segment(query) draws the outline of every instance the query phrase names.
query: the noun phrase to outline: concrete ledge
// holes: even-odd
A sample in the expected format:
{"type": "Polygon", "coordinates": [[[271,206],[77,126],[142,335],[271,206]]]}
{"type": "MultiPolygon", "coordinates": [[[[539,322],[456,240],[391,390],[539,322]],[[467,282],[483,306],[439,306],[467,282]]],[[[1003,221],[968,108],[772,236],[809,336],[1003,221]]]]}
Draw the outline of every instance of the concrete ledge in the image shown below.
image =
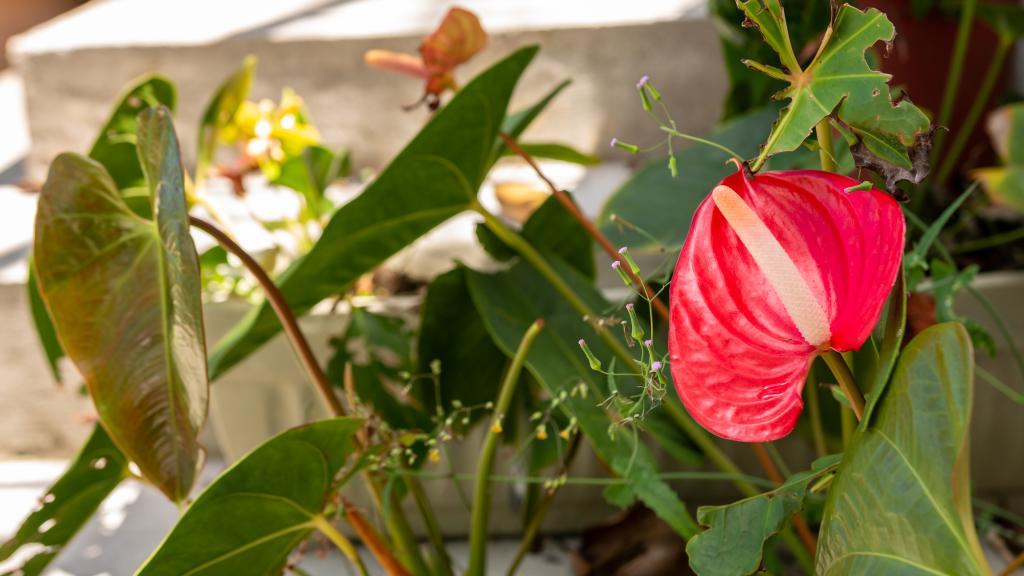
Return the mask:
{"type": "MultiPolygon", "coordinates": [[[[107,0],[92,3],[11,41],[12,60],[25,81],[31,138],[30,173],[39,178],[51,158],[63,150],[86,150],[122,87],[136,76],[159,70],[175,80],[179,88],[179,129],[185,148],[191,150],[201,109],[217,85],[249,53],[260,58],[252,96],[277,98],[283,86],[291,86],[304,96],[328,145],[350,147],[358,165],[383,166],[416,132],[428,116],[424,109],[404,114],[399,107],[418,100],[422,88],[416,81],[364,66],[363,53],[373,47],[414,52],[422,35],[437,23],[450,3],[412,0],[301,2],[286,11],[269,1],[212,3],[196,0],[168,3],[151,0],[107,0]]],[[[611,156],[606,142],[613,136],[645,144],[658,140],[657,127],[643,114],[633,85],[640,76],[648,73],[662,91],[682,130],[703,133],[717,120],[727,85],[715,31],[699,0],[659,0],[635,4],[582,0],[503,2],[471,0],[460,3],[478,12],[492,35],[489,47],[459,74],[465,80],[517,47],[537,43],[543,48],[518,89],[512,107],[529,104],[566,77],[575,80],[529,133],[534,140],[561,140],[588,151],[611,156]]]]}

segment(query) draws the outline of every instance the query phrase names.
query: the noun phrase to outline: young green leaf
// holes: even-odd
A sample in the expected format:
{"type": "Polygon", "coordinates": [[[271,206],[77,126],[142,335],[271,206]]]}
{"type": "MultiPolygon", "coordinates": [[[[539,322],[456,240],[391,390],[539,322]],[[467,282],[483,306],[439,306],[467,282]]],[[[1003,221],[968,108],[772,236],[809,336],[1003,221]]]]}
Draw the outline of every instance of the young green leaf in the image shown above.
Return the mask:
{"type": "Polygon", "coordinates": [[[324,192],[332,182],[347,175],[349,168],[349,156],[347,152],[341,151],[336,153],[318,144],[305,147],[300,154],[288,158],[281,164],[279,176],[272,183],[290,188],[303,195],[307,209],[311,216],[318,218],[331,210],[331,204],[324,196],[324,192]]]}
{"type": "Polygon", "coordinates": [[[876,9],[862,11],[847,4],[841,6],[834,21],[830,25],[812,62],[804,70],[790,57],[792,53],[784,23],[780,0],[751,0],[739,4],[749,18],[756,23],[768,42],[778,53],[786,71],[751,62],[749,66],[790,83],[775,97],[789,100],[752,168],[758,170],[770,155],[799,148],[819,121],[833,114],[853,131],[870,153],[886,163],[909,170],[914,168],[908,150],[929,127],[929,121],[923,112],[907,100],[893,103],[888,84],[890,76],[872,69],[865,60],[865,51],[880,41],[890,42],[896,33],[886,15],[876,9]]]}
{"type": "MultiPolygon", "coordinates": [[[[476,192],[491,164],[491,151],[510,96],[520,76],[537,51],[534,46],[517,51],[471,81],[454,97],[361,195],[335,212],[313,249],[287,269],[276,281],[295,314],[304,314],[324,298],[345,290],[363,274],[447,219],[469,208],[476,199],[476,192]]],[[[253,309],[219,342],[210,359],[211,374],[216,377],[247,356],[277,333],[282,328],[269,304],[264,301],[253,309]]]]}
{"type": "Polygon", "coordinates": [[[179,150],[167,108],[145,110],[139,117],[139,158],[149,183],[155,222],[141,218],[129,209],[106,170],[96,162],[75,154],[63,154],[54,160],[39,200],[34,251],[40,291],[53,319],[60,342],[85,379],[102,422],[115,443],[139,467],[143,475],[174,501],[185,499],[192,485],[200,452],[197,436],[207,411],[206,357],[201,308],[198,259],[189,234],[179,150]]]}
{"type": "Polygon", "coordinates": [[[226,576],[280,573],[289,553],[314,530],[335,487],[335,479],[353,451],[353,438],[362,423],[357,419],[336,418],[289,430],[264,443],[216,479],[189,507],[171,532],[142,567],[136,572],[136,576],[177,576],[181,575],[226,576]]]}
{"type": "Polygon", "coordinates": [[[237,70],[223,82],[205,109],[201,119],[197,143],[195,177],[197,188],[204,181],[213,162],[217,144],[218,133],[231,122],[239,108],[248,96],[256,64],[256,57],[248,56],[237,70]]]}
{"type": "Polygon", "coordinates": [[[40,506],[25,519],[12,538],[0,546],[0,563],[22,550],[27,551],[37,546],[35,553],[30,553],[18,570],[12,573],[24,576],[38,576],[92,516],[106,497],[128,476],[128,462],[100,425],[96,425],[89,439],[61,477],[41,497],[40,506]]]}
{"type": "Polygon", "coordinates": [[[971,413],[973,378],[973,352],[968,332],[958,323],[943,323],[924,330],[903,350],[892,377],[868,425],[857,432],[846,451],[827,498],[816,558],[817,574],[937,574],[982,575],[989,572],[974,530],[970,494],[968,436],[971,413]]]}
{"type": "Polygon", "coordinates": [[[173,113],[176,103],[176,90],[171,81],[161,75],[149,75],[137,80],[122,95],[107,121],[99,133],[90,150],[89,157],[103,165],[112,177],[117,186],[126,196],[140,199],[133,202],[132,209],[138,208],[143,216],[148,217],[149,204],[146,200],[146,180],[141,168],[135,146],[139,113],[150,107],[164,106],[173,113]]]}

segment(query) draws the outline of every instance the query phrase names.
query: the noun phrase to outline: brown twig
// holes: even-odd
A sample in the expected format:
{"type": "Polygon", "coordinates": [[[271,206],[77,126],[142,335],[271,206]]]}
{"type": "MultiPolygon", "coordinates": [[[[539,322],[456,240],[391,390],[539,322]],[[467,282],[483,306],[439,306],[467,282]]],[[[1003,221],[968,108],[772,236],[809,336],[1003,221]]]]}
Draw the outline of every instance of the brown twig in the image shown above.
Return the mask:
{"type": "Polygon", "coordinates": [[[248,271],[254,276],[261,286],[268,301],[278,317],[304,368],[316,386],[334,416],[345,416],[346,412],[340,401],[333,391],[332,385],[320,366],[284,297],[273,281],[254,259],[224,232],[211,223],[194,216],[189,216],[190,224],[212,236],[221,246],[240,259],[248,271]]]}
{"type": "Polygon", "coordinates": [[[556,186],[543,172],[529,153],[523,150],[510,135],[500,131],[499,135],[507,147],[525,161],[544,182],[549,188],[552,194],[585,230],[601,247],[608,256],[620,263],[620,269],[624,271],[634,286],[641,290],[646,299],[650,302],[656,313],[665,321],[669,320],[669,310],[650,287],[632,270],[628,262],[588,217],[582,213],[566,192],[556,186]]]}
{"type": "Polygon", "coordinates": [[[1009,563],[999,576],[1009,576],[1016,570],[1024,566],[1024,552],[1023,552],[1009,563]]]}
{"type": "MultiPolygon", "coordinates": [[[[763,444],[754,442],[751,446],[755,453],[761,466],[770,480],[777,485],[783,484],[784,480],[780,472],[771,458],[763,444]]],[[[798,535],[805,547],[812,556],[815,554],[817,544],[816,539],[803,517],[797,512],[792,519],[794,527],[798,535]]]]}
{"type": "Polygon", "coordinates": [[[389,576],[408,576],[409,572],[395,559],[381,537],[376,531],[365,519],[356,507],[347,499],[347,498],[341,497],[346,520],[370,551],[381,566],[389,576]]]}

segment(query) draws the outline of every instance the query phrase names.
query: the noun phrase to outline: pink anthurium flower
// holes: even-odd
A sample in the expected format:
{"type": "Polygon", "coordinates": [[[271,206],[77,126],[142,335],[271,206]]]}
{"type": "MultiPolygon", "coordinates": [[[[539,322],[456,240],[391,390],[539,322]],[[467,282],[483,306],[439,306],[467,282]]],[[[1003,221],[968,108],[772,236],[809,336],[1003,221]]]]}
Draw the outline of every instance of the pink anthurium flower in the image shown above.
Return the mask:
{"type": "Polygon", "coordinates": [[[904,222],[899,205],[891,196],[877,189],[846,191],[859,183],[847,177],[820,171],[767,172],[751,177],[741,171],[724,179],[699,207],[674,272],[670,299],[671,317],[669,339],[671,369],[678,394],[691,415],[706,429],[726,439],[760,443],[784,437],[792,430],[802,409],[801,392],[811,363],[819,352],[855,350],[866,340],[877,321],[900,266],[904,236],[904,222]]]}

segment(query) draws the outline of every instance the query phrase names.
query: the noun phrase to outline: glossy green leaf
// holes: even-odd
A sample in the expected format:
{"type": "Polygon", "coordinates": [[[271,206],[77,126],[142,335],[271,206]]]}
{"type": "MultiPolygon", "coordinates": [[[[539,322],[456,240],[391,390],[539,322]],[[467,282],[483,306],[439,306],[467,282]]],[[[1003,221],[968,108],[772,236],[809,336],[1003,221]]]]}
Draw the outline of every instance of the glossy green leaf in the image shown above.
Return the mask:
{"type": "Polygon", "coordinates": [[[102,427],[97,425],[86,443],[64,473],[46,492],[41,498],[39,507],[26,518],[12,538],[0,546],[0,563],[18,553],[27,553],[27,557],[18,569],[5,574],[21,576],[35,576],[40,574],[93,515],[103,501],[128,475],[128,462],[110,439],[102,427]]]}
{"type": "Polygon", "coordinates": [[[137,80],[122,95],[91,148],[88,156],[103,165],[121,190],[128,196],[140,199],[132,202],[132,209],[139,208],[143,216],[150,216],[146,211],[149,207],[146,201],[146,182],[136,151],[137,119],[140,112],[145,109],[162,105],[173,112],[176,104],[176,90],[170,80],[160,75],[150,75],[137,80]]]}
{"type": "Polygon", "coordinates": [[[890,382],[865,428],[859,429],[846,451],[828,496],[818,540],[817,574],[933,574],[980,575],[989,573],[974,530],[970,494],[968,439],[973,390],[973,351],[967,331],[956,322],[933,326],[920,333],[902,352],[890,382]]]}
{"type": "MultiPolygon", "coordinates": [[[[865,391],[865,417],[859,427],[864,428],[870,420],[879,400],[884,393],[903,345],[906,325],[907,305],[906,275],[901,271],[891,292],[888,299],[880,346],[867,371],[867,376],[857,376],[865,391]]],[[[871,339],[865,345],[874,345],[871,339]]]]}
{"type": "Polygon", "coordinates": [[[814,463],[813,469],[796,474],[776,489],[723,506],[703,506],[698,509],[698,523],[707,529],[688,541],[686,548],[690,566],[699,576],[740,576],[754,573],[762,564],[766,543],[785,526],[789,519],[801,509],[810,484],[825,475],[833,472],[839,459],[837,455],[814,463]]]}
{"type": "MultiPolygon", "coordinates": [[[[505,272],[490,274],[467,271],[471,296],[496,344],[509,356],[513,354],[522,336],[534,320],[544,318],[545,327],[532,346],[526,360],[526,367],[553,398],[583,382],[589,394],[568,394],[560,405],[571,416],[575,416],[581,432],[587,437],[598,456],[618,475],[622,476],[633,493],[682,536],[689,537],[697,532],[697,528],[679,497],[658,475],[657,463],[649,449],[625,429],[611,436],[608,429],[614,420],[599,406],[601,390],[606,390],[601,379],[590,369],[575,342],[584,337],[599,357],[611,358],[611,354],[603,347],[593,331],[532,268],[522,262],[505,272]]],[[[562,275],[594,309],[604,310],[608,305],[585,281],[565,265],[555,261],[562,275]]]]}
{"type": "Polygon", "coordinates": [[[335,488],[335,479],[353,452],[353,437],[362,424],[358,419],[337,418],[286,431],[261,445],[220,476],[190,505],[172,531],[144,565],[136,572],[136,576],[235,576],[243,574],[280,574],[290,551],[309,536],[335,488]]]}
{"type": "Polygon", "coordinates": [[[906,99],[894,105],[888,84],[889,75],[873,70],[865,60],[865,51],[877,43],[891,41],[896,32],[885,14],[875,9],[862,11],[847,4],[841,6],[812,62],[802,71],[793,61],[786,30],[777,23],[782,10],[779,0],[750,0],[739,4],[750,19],[757,23],[766,40],[780,55],[785,71],[754,63],[752,67],[763,69],[770,76],[786,80],[790,85],[776,96],[789,100],[752,167],[757,170],[768,157],[776,153],[795,150],[802,145],[818,122],[833,113],[852,130],[873,155],[889,164],[907,169],[914,168],[907,149],[929,128],[929,121],[922,111],[906,99]]]}
{"type": "Polygon", "coordinates": [[[216,150],[218,133],[231,122],[240,106],[248,97],[256,64],[256,57],[248,56],[237,70],[222,83],[213,97],[206,107],[201,118],[197,143],[195,175],[197,187],[204,181],[213,162],[216,150]]]}
{"type": "MultiPolygon", "coordinates": [[[[608,199],[597,221],[600,229],[616,246],[625,245],[636,251],[674,250],[681,247],[687,235],[690,222],[698,206],[721,179],[735,171],[735,166],[727,164],[728,154],[712,147],[694,144],[676,153],[679,175],[674,179],[660,158],[643,167],[608,199]],[[614,214],[636,227],[636,229],[611,221],[614,214]]],[[[772,121],[779,111],[773,107],[768,107],[736,118],[725,123],[709,135],[709,139],[732,149],[746,157],[757,154],[757,144],[769,135],[772,121]]]]}
{"type": "MultiPolygon", "coordinates": [[[[519,147],[526,153],[534,158],[554,160],[588,166],[600,164],[601,160],[596,156],[584,153],[568,145],[557,143],[519,143],[519,147]]],[[[505,156],[515,156],[515,154],[506,150],[505,156]]]]}
{"type": "MultiPolygon", "coordinates": [[[[502,120],[501,131],[517,140],[528,127],[547,107],[561,92],[571,84],[571,79],[562,81],[538,101],[524,109],[510,113],[502,120]]],[[[495,143],[492,158],[492,164],[506,152],[506,146],[502,140],[498,139],[495,143]]]]}
{"type": "Polygon", "coordinates": [[[445,411],[449,411],[455,399],[467,407],[495,400],[507,362],[505,355],[492,341],[480,315],[472,305],[465,269],[457,268],[438,277],[429,285],[421,313],[420,332],[417,345],[418,373],[430,374],[432,362],[440,362],[439,387],[436,391],[432,383],[426,382],[416,387],[424,404],[434,413],[438,397],[445,411]]]}
{"type": "MultiPolygon", "coordinates": [[[[439,111],[418,135],[361,195],[335,212],[313,249],[287,269],[276,281],[295,314],[304,314],[322,299],[345,290],[361,276],[445,220],[469,208],[476,200],[476,192],[491,165],[491,151],[509,99],[518,79],[537,51],[534,46],[517,51],[481,74],[459,91],[449,104],[439,111]]],[[[253,309],[218,344],[210,359],[211,374],[217,377],[266,342],[280,330],[280,323],[269,305],[264,301],[253,309]]]]}
{"type": "Polygon", "coordinates": [[[189,233],[179,151],[167,108],[145,110],[140,116],[138,141],[141,163],[149,181],[156,222],[140,218],[127,207],[109,174],[96,162],[75,154],[63,154],[54,160],[39,201],[34,252],[40,290],[53,319],[62,346],[85,378],[102,423],[116,444],[140,469],[143,476],[176,502],[187,497],[201,455],[197,437],[207,410],[207,384],[198,261],[189,233]]]}
{"type": "MultiPolygon", "coordinates": [[[[596,273],[595,267],[594,242],[583,227],[561,204],[555,196],[549,196],[533,213],[523,226],[520,233],[525,240],[538,249],[561,258],[564,262],[569,263],[580,273],[588,278],[593,279],[596,273]]],[[[501,241],[485,224],[481,223],[477,227],[477,236],[484,248],[496,259],[504,261],[515,257],[515,252],[501,241]]]]}
{"type": "Polygon", "coordinates": [[[59,363],[65,355],[56,334],[53,322],[39,292],[36,277],[34,260],[30,260],[28,279],[26,286],[30,308],[31,315],[36,332],[54,378],[58,383],[62,382],[59,363]]]}

